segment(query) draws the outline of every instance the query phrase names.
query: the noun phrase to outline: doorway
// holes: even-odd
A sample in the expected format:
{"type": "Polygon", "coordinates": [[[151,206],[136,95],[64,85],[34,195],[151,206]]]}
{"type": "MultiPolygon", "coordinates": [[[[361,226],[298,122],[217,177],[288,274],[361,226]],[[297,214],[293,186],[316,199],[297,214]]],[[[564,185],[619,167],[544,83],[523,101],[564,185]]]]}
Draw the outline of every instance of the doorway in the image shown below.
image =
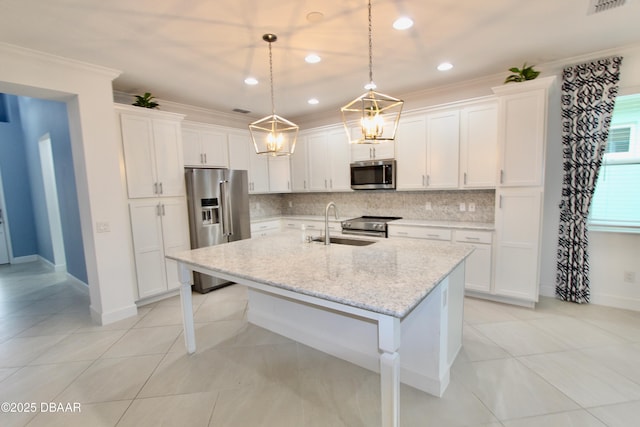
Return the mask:
{"type": "Polygon", "coordinates": [[[55,176],[55,169],[51,144],[51,139],[48,132],[39,139],[39,151],[45,197],[45,206],[49,222],[49,226],[51,237],[53,256],[53,263],[56,271],[66,271],[66,260],[61,219],[59,206],[57,186],[55,176]]]}

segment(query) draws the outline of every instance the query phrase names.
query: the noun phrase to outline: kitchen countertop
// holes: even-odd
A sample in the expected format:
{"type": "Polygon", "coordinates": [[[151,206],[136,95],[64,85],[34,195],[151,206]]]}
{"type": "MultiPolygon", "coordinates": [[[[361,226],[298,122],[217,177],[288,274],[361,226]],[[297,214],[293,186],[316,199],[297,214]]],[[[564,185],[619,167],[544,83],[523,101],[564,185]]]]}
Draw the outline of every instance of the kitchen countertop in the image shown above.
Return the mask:
{"type": "MultiPolygon", "coordinates": [[[[389,225],[400,225],[411,226],[432,227],[458,229],[482,230],[493,231],[495,227],[494,223],[436,220],[402,219],[398,220],[389,221],[389,225]]],[[[268,217],[252,218],[251,222],[255,223],[281,219],[285,220],[289,219],[293,220],[324,221],[324,216],[302,215],[284,215],[282,216],[272,216],[268,217]]],[[[340,222],[353,218],[351,217],[340,217],[337,221],[333,215],[329,215],[330,222],[340,222]]]]}
{"type": "Polygon", "coordinates": [[[354,246],[335,244],[326,246],[319,242],[302,242],[299,231],[287,231],[273,235],[249,239],[172,254],[166,257],[184,263],[195,268],[200,267],[211,271],[224,273],[253,281],[399,318],[403,318],[414,308],[461,262],[474,250],[471,246],[424,240],[394,239],[361,239],[377,241],[370,246],[354,246]]]}

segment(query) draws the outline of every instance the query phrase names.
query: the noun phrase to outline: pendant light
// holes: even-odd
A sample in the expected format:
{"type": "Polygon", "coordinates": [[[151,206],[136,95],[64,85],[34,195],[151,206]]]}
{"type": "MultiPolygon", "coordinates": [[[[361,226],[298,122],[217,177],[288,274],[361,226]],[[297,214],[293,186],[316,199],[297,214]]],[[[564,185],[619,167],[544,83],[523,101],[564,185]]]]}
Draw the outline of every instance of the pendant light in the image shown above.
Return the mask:
{"type": "Polygon", "coordinates": [[[371,0],[368,0],[369,69],[369,82],[365,87],[368,91],[341,108],[343,123],[350,143],[359,144],[374,144],[394,140],[404,101],[381,93],[375,92],[376,86],[373,80],[372,39],[372,23],[371,0]]]}
{"type": "Polygon", "coordinates": [[[264,34],[262,38],[269,44],[269,56],[271,99],[272,114],[268,116],[249,124],[249,128],[254,146],[257,154],[261,154],[275,156],[285,156],[293,154],[295,147],[299,127],[290,121],[275,114],[273,80],[272,49],[272,43],[277,40],[276,34],[264,34]]]}

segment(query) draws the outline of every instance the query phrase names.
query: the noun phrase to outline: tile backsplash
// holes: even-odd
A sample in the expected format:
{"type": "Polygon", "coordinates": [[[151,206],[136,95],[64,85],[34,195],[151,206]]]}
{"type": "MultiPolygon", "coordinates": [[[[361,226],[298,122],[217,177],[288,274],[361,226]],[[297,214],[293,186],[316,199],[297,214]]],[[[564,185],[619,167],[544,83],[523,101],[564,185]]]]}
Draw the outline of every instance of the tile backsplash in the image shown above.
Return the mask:
{"type": "Polygon", "coordinates": [[[336,202],[340,217],[355,217],[363,215],[398,216],[408,219],[483,222],[494,223],[495,190],[457,190],[455,191],[434,191],[412,192],[384,191],[363,191],[344,193],[306,193],[250,195],[250,208],[252,218],[258,218],[283,215],[323,215],[326,204],[331,201],[336,202]],[[475,204],[475,212],[469,212],[469,204],[475,204]],[[464,203],[465,211],[460,211],[460,205],[464,203]]]}

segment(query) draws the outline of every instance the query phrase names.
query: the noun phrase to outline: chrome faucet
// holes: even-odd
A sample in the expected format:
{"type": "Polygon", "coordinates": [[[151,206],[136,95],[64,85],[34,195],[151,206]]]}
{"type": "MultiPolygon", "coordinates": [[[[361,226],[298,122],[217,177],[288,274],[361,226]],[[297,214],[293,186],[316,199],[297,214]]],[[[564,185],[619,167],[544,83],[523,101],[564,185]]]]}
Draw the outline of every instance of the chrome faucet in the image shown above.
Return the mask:
{"type": "Polygon", "coordinates": [[[334,202],[329,202],[326,207],[325,212],[325,239],[324,244],[329,246],[330,242],[329,225],[329,221],[328,217],[330,208],[333,206],[334,210],[335,218],[337,221],[338,217],[338,213],[337,208],[334,202]]]}

